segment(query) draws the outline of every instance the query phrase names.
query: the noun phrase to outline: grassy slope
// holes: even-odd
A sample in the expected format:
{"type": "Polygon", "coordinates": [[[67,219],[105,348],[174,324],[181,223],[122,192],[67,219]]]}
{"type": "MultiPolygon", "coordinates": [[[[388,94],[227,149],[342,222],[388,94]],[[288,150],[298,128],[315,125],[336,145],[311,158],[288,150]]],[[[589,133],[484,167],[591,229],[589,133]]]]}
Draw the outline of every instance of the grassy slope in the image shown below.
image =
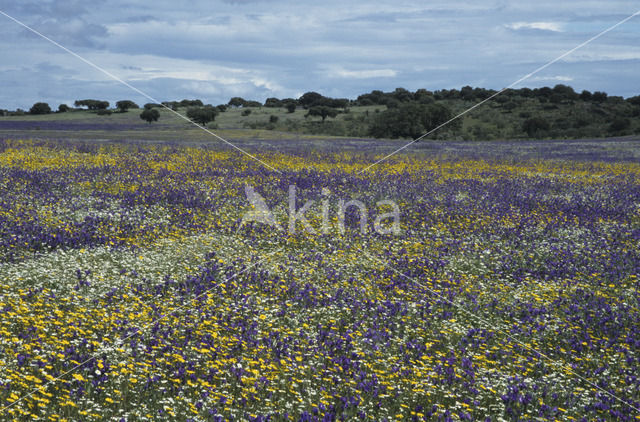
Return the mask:
{"type": "MultiPolygon", "coordinates": [[[[610,101],[600,104],[582,102],[553,104],[540,102],[534,98],[492,101],[462,117],[461,129],[453,133],[443,131],[437,135],[440,139],[461,140],[522,139],[527,137],[522,128],[523,121],[530,116],[539,116],[548,121],[551,129],[539,137],[548,139],[593,138],[640,133],[640,117],[631,118],[631,128],[625,133],[616,134],[608,131],[609,124],[624,111],[626,115],[631,115],[630,105],[610,101]]],[[[33,116],[29,115],[0,117],[0,136],[9,137],[107,139],[117,140],[134,139],[166,141],[171,140],[202,142],[213,138],[167,109],[160,109],[161,117],[157,123],[147,124],[139,118],[140,110],[132,110],[126,113],[114,113],[108,116],[100,116],[88,111],[79,111],[33,116]],[[42,122],[42,126],[35,126],[28,129],[10,130],[3,128],[2,123],[10,121],[42,122]],[[98,125],[95,130],[76,130],[72,127],[56,131],[49,123],[68,123],[90,125],[98,125]]],[[[262,107],[250,108],[251,112],[247,117],[242,115],[244,110],[231,108],[217,116],[215,121],[207,126],[224,138],[250,140],[324,139],[335,136],[366,137],[368,123],[377,113],[385,110],[385,106],[351,106],[348,113],[342,113],[323,122],[317,117],[305,118],[306,110],[299,108],[293,113],[289,113],[283,108],[272,108],[262,107]],[[277,122],[270,123],[270,116],[277,116],[277,122]]],[[[455,114],[461,113],[476,103],[470,101],[454,100],[442,100],[444,104],[455,114]]],[[[183,108],[177,111],[184,115],[187,109],[183,108]]]]}

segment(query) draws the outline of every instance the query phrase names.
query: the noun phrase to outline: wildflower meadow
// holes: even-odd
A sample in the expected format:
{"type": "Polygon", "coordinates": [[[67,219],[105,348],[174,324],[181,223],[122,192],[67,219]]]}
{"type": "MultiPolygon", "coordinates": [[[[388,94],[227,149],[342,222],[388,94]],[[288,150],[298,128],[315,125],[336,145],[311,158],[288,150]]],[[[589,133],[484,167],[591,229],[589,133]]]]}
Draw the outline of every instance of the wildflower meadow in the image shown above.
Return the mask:
{"type": "Polygon", "coordinates": [[[0,420],[93,421],[332,421],[336,420],[407,421],[640,421],[640,164],[629,161],[547,157],[543,153],[520,160],[453,154],[400,154],[367,169],[378,158],[354,149],[348,152],[308,149],[255,152],[272,169],[235,151],[175,144],[2,140],[0,150],[0,420]],[[269,210],[269,219],[248,218],[258,202],[269,210]],[[292,209],[298,217],[290,230],[292,209]]]}

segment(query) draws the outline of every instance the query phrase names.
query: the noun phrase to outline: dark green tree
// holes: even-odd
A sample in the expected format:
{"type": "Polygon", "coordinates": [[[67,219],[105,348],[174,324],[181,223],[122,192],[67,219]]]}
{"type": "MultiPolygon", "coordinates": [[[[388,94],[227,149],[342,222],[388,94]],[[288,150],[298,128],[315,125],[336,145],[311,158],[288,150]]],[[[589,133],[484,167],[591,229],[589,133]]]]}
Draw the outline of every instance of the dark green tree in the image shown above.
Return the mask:
{"type": "Polygon", "coordinates": [[[628,102],[633,105],[640,106],[640,95],[632,97],[628,98],[627,97],[627,102],[628,102]]]}
{"type": "Polygon", "coordinates": [[[228,106],[235,107],[242,107],[246,106],[247,101],[244,99],[240,97],[233,97],[229,100],[228,105],[228,106]]]}
{"type": "Polygon", "coordinates": [[[120,112],[126,112],[130,109],[138,109],[139,107],[136,103],[130,100],[121,100],[116,102],[116,106],[120,112]]]}
{"type": "Polygon", "coordinates": [[[307,113],[304,117],[313,116],[318,116],[322,118],[323,123],[327,117],[335,118],[338,114],[338,110],[327,106],[314,106],[309,108],[307,113]]]}
{"type": "MultiPolygon", "coordinates": [[[[427,105],[414,102],[409,103],[404,103],[378,114],[369,129],[369,135],[379,138],[385,137],[392,138],[409,138],[416,139],[431,131],[451,119],[452,114],[448,107],[437,103],[427,105]]],[[[459,128],[460,121],[456,120],[446,127],[447,130],[455,130],[459,128]]]]}
{"type": "Polygon", "coordinates": [[[162,102],[162,105],[169,108],[174,111],[176,111],[178,110],[180,106],[180,102],[174,101],[166,101],[162,102]]]}
{"type": "Polygon", "coordinates": [[[613,120],[608,129],[608,132],[615,135],[620,135],[625,134],[627,130],[631,127],[631,123],[630,119],[620,117],[613,120]]]}
{"type": "Polygon", "coordinates": [[[30,109],[29,113],[34,115],[47,114],[51,113],[51,109],[49,105],[47,103],[41,102],[36,102],[30,109]]]}
{"type": "Polygon", "coordinates": [[[298,104],[305,108],[309,108],[316,105],[323,105],[322,103],[327,99],[320,94],[316,92],[305,92],[298,100],[298,104]]]}
{"type": "Polygon", "coordinates": [[[434,102],[434,97],[432,92],[425,89],[419,89],[415,92],[414,96],[415,100],[416,101],[423,104],[429,104],[433,102],[434,102]]]}
{"type": "Polygon", "coordinates": [[[591,92],[587,90],[583,90],[580,95],[580,99],[584,101],[591,101],[592,99],[592,94],[591,92]]]}
{"type": "Polygon", "coordinates": [[[467,85],[461,88],[460,93],[461,99],[465,101],[471,101],[475,100],[475,95],[474,91],[472,87],[467,85]]]}
{"type": "Polygon", "coordinates": [[[394,90],[392,94],[391,94],[393,98],[400,102],[409,102],[414,100],[414,97],[412,93],[406,89],[401,87],[399,87],[394,90]]]}
{"type": "Polygon", "coordinates": [[[282,107],[282,101],[277,98],[273,97],[266,99],[264,105],[266,107],[282,107]]]}
{"type": "Polygon", "coordinates": [[[86,99],[84,100],[76,100],[73,104],[77,107],[86,107],[90,110],[104,110],[108,108],[109,106],[109,102],[107,101],[103,101],[90,99],[86,99]]]}
{"type": "Polygon", "coordinates": [[[186,99],[184,99],[177,104],[182,107],[201,107],[204,105],[202,101],[198,99],[192,100],[186,99]]]}
{"type": "Polygon", "coordinates": [[[601,103],[607,100],[608,94],[605,92],[597,91],[592,94],[592,100],[596,102],[601,103]]]}
{"type": "Polygon", "coordinates": [[[159,119],[160,115],[159,111],[155,108],[144,108],[140,115],[140,118],[148,122],[149,124],[159,119]]]}
{"type": "Polygon", "coordinates": [[[528,119],[523,122],[523,131],[526,132],[529,137],[539,137],[544,136],[546,132],[550,129],[550,125],[548,121],[541,117],[533,117],[528,119]]]}
{"type": "Polygon", "coordinates": [[[215,118],[219,113],[218,109],[209,105],[204,107],[192,107],[187,110],[187,117],[193,121],[203,126],[212,121],[214,121],[215,118]]]}
{"type": "Polygon", "coordinates": [[[60,104],[58,107],[58,112],[63,113],[63,112],[67,112],[71,109],[70,108],[68,105],[64,104],[60,104]]]}
{"type": "Polygon", "coordinates": [[[564,100],[572,101],[579,98],[579,94],[576,93],[572,87],[562,84],[558,84],[553,87],[553,92],[558,95],[564,100]]]}

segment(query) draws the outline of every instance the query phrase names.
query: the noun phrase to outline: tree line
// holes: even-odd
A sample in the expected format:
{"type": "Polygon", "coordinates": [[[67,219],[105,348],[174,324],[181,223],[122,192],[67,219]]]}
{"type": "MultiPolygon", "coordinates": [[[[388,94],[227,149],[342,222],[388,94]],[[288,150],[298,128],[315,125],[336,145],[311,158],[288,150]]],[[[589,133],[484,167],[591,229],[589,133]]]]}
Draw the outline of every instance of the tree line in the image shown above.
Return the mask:
{"type": "MultiPolygon", "coordinates": [[[[140,118],[150,123],[160,119],[159,109],[168,108],[174,111],[186,108],[186,116],[197,124],[204,126],[229,109],[242,109],[242,116],[248,116],[253,108],[259,107],[284,109],[288,114],[302,108],[308,124],[303,128],[322,134],[332,134],[394,138],[415,138],[440,127],[434,137],[470,139],[494,139],[504,137],[528,137],[532,138],[624,135],[638,130],[636,122],[640,116],[640,95],[625,99],[599,91],[592,92],[585,90],[578,92],[568,85],[559,84],[553,87],[511,89],[500,93],[495,90],[466,86],[459,89],[446,89],[431,91],[424,89],[412,91],[402,88],[387,92],[375,90],[352,99],[327,97],[312,91],[305,93],[298,98],[268,98],[263,102],[233,96],[227,103],[215,106],[198,99],[184,99],[180,101],[165,101],[160,104],[148,103],[142,107],[140,118]],[[472,112],[463,119],[451,119],[474,104],[495,96],[484,108],[472,112]],[[353,107],[364,109],[364,113],[349,114],[353,107]],[[331,124],[325,124],[327,119],[332,119],[331,124]],[[344,115],[339,121],[335,120],[339,115],[344,115]],[[315,124],[311,117],[319,118],[315,124]]],[[[131,100],[118,100],[112,110],[108,101],[88,99],[74,101],[74,109],[62,103],[58,108],[59,113],[83,109],[101,114],[124,113],[141,107],[131,100]]],[[[279,120],[277,115],[271,115],[265,127],[273,128],[277,122],[285,130],[301,130],[300,125],[291,119],[279,120]]],[[[38,102],[31,107],[28,114],[48,114],[53,112],[47,103],[38,102]]],[[[0,115],[22,113],[0,110],[0,115]]]]}

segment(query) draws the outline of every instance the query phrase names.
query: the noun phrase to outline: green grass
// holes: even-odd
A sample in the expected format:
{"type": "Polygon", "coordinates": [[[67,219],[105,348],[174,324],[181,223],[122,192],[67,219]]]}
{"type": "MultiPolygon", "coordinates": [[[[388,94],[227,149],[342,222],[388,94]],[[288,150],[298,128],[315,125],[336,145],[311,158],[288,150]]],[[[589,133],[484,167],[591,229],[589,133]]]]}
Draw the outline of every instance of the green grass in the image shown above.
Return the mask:
{"type": "MultiPolygon", "coordinates": [[[[613,99],[600,103],[580,101],[552,103],[505,93],[501,96],[464,115],[459,129],[439,131],[436,138],[446,140],[509,140],[530,138],[523,130],[523,122],[530,117],[540,117],[549,123],[549,129],[535,136],[540,139],[577,139],[632,135],[640,133],[640,110],[635,110],[631,104],[613,99]],[[631,127],[620,133],[612,132],[610,126],[615,119],[626,116],[631,122],[631,127]]],[[[159,108],[160,118],[158,122],[147,124],[139,118],[141,109],[134,109],[127,112],[101,116],[86,110],[40,115],[7,116],[0,117],[0,121],[32,121],[43,122],[42,127],[21,131],[1,130],[4,136],[28,138],[70,138],[124,140],[134,139],[163,141],[174,140],[201,142],[213,138],[168,109],[159,108]],[[117,126],[111,130],[50,130],[45,122],[71,122],[84,124],[103,124],[108,122],[117,126]]],[[[224,138],[235,139],[311,139],[310,136],[363,138],[368,137],[368,129],[377,114],[386,111],[386,106],[350,106],[347,112],[342,111],[334,118],[327,118],[323,123],[319,117],[304,117],[308,111],[299,106],[292,114],[284,108],[259,107],[239,108],[228,108],[226,112],[221,113],[207,127],[224,138]],[[270,121],[272,116],[278,117],[275,122],[270,121]],[[250,115],[243,115],[249,109],[250,115]]],[[[477,102],[471,101],[444,99],[439,101],[451,110],[453,116],[468,110],[477,102]]],[[[176,111],[185,116],[188,108],[180,108],[176,111]]]]}

